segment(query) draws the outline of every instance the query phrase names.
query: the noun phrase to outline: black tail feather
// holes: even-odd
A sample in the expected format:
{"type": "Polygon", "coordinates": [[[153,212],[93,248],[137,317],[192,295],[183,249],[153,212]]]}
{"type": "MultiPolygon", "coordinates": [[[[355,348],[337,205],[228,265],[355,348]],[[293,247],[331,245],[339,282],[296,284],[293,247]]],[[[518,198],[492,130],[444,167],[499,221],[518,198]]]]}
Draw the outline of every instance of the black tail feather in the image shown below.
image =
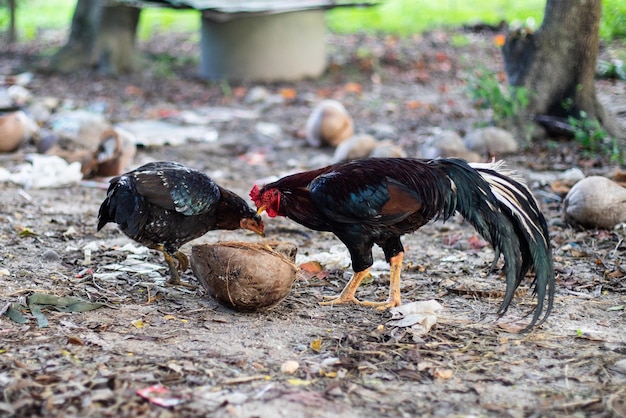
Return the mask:
{"type": "Polygon", "coordinates": [[[452,159],[436,160],[450,178],[456,201],[456,210],[475,227],[477,231],[493,245],[497,256],[503,254],[506,279],[506,290],[504,299],[498,310],[499,315],[506,313],[517,289],[531,268],[535,273],[533,292],[537,299],[532,319],[524,331],[544,322],[553,308],[555,285],[555,279],[549,234],[546,221],[529,189],[524,185],[499,171],[500,164],[468,164],[462,160],[452,159]]]}

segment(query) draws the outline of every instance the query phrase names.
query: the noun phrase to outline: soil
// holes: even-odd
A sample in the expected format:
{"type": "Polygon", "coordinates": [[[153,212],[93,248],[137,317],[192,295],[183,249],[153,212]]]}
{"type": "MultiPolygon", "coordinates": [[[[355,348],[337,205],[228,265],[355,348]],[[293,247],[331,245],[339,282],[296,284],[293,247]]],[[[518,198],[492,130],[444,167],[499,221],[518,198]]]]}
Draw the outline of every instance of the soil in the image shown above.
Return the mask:
{"type": "MultiPolygon", "coordinates": [[[[219,305],[202,290],[164,286],[166,272],[162,255],[132,242],[111,225],[96,233],[97,210],[106,193],[107,179],[56,189],[23,189],[10,183],[0,183],[0,292],[3,306],[23,304],[32,294],[70,296],[106,305],[87,312],[42,311],[50,325],[39,328],[34,314],[26,308],[24,325],[0,316],[0,416],[117,417],[213,416],[217,417],[532,416],[626,416],[626,229],[577,231],[562,223],[560,195],[549,186],[560,172],[576,166],[588,174],[611,175],[616,166],[604,158],[588,158],[568,139],[554,138],[507,157],[507,164],[528,181],[549,221],[557,281],[555,308],[546,323],[525,334],[515,333],[534,300],[523,291],[503,318],[495,316],[505,286],[499,272],[487,274],[494,253],[461,218],[430,224],[403,239],[407,250],[402,285],[403,302],[434,299],[444,306],[429,334],[418,336],[390,322],[391,314],[360,306],[319,306],[322,298],[339,292],[353,271],[345,264],[346,250],[332,234],[311,231],[285,219],[266,219],[267,239],[295,242],[300,257],[318,258],[323,254],[340,260],[317,274],[301,272],[288,297],[272,310],[242,314],[219,305]],[[110,268],[131,258],[156,268],[142,273],[110,268]]],[[[176,118],[182,112],[212,106],[258,111],[257,119],[236,118],[210,124],[220,133],[217,141],[138,149],[133,166],[155,160],[175,160],[208,173],[219,183],[245,197],[253,184],[330,162],[333,150],[308,147],[302,130],[314,103],[323,98],[338,98],[353,116],[358,132],[392,127],[392,139],[414,157],[422,144],[436,129],[452,129],[461,134],[490,119],[489,110],[476,107],[466,95],[467,79],[481,65],[499,72],[502,62],[491,32],[458,31],[434,32],[402,39],[386,36],[329,35],[329,69],[321,79],[262,85],[277,101],[247,102],[253,83],[209,83],[196,78],[198,42],[176,34],[158,35],[139,46],[149,62],[139,74],[110,77],[88,72],[62,76],[45,72],[46,54],[62,45],[65,34],[43,32],[36,41],[1,47],[0,74],[34,71],[34,77],[28,88],[35,97],[58,97],[66,108],[101,109],[112,123],[144,118],[176,118]],[[261,133],[259,122],[275,124],[282,132],[274,136],[261,133]],[[453,47],[460,34],[470,42],[453,47]]],[[[623,81],[597,80],[601,100],[624,121],[626,86],[623,81]]],[[[385,263],[375,265],[373,276],[356,294],[363,300],[383,300],[386,296],[389,275],[385,263]]],[[[214,231],[182,248],[189,255],[192,245],[223,240],[257,242],[262,238],[242,231],[214,231]]],[[[35,147],[30,143],[17,153],[1,155],[2,167],[13,168],[35,147]]],[[[182,279],[198,285],[190,269],[182,279]]]]}

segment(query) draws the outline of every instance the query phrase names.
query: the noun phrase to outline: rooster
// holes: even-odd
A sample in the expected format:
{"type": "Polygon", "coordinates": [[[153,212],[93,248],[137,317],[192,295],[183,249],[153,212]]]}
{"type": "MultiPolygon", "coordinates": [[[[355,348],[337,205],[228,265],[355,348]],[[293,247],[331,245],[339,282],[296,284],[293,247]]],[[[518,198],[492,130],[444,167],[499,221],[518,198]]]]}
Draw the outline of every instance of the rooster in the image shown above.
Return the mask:
{"type": "Polygon", "coordinates": [[[401,240],[402,235],[417,230],[431,220],[448,218],[458,212],[475,227],[478,232],[493,245],[497,259],[503,254],[506,279],[506,293],[498,311],[499,316],[504,315],[513,299],[515,292],[530,269],[535,270],[534,289],[537,299],[533,317],[525,330],[545,321],[553,307],[555,279],[547,223],[529,189],[524,185],[500,172],[498,164],[469,164],[463,160],[453,158],[428,160],[405,158],[371,158],[336,164],[310,171],[289,175],[262,187],[254,186],[249,194],[261,214],[264,210],[269,217],[284,216],[310,229],[333,232],[347,247],[351,257],[354,274],[339,296],[322,304],[338,304],[355,303],[384,309],[401,305],[400,280],[404,250],[401,240]],[[367,275],[373,262],[372,249],[375,243],[380,246],[390,267],[390,288],[388,300],[381,302],[359,301],[355,296],[358,286],[367,275]]]}
{"type": "Polygon", "coordinates": [[[219,186],[206,174],[174,162],[151,162],[125,174],[111,179],[106,198],[101,205],[98,216],[98,231],[110,222],[116,223],[124,234],[149,248],[163,252],[170,274],[168,284],[186,286],[181,282],[178,270],[185,271],[189,266],[188,257],[178,250],[184,244],[203,235],[208,231],[219,229],[232,230],[244,228],[264,236],[264,225],[259,215],[240,197],[233,192],[219,186]]]}

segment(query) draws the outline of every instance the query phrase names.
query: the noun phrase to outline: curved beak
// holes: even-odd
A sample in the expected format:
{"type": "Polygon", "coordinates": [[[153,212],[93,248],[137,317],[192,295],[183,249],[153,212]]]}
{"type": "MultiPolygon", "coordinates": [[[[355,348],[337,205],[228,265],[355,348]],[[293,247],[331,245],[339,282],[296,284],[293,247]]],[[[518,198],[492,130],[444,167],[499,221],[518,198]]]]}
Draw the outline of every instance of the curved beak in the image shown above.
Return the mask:
{"type": "Polygon", "coordinates": [[[264,228],[264,224],[262,221],[258,221],[251,219],[242,219],[240,222],[240,226],[242,229],[246,229],[265,237],[264,228]]]}
{"type": "Polygon", "coordinates": [[[259,207],[257,211],[257,215],[261,215],[266,209],[266,207],[264,206],[260,206],[262,207],[259,207]]]}

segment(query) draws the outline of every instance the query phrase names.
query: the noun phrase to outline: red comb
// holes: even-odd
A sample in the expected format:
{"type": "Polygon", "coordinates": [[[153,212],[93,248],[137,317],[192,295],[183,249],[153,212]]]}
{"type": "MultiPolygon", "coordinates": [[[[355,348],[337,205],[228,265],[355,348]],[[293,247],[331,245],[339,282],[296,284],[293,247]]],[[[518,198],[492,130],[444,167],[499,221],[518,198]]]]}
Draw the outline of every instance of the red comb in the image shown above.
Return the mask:
{"type": "Polygon", "coordinates": [[[260,200],[260,190],[258,186],[256,185],[254,185],[249,194],[252,200],[256,202],[256,201],[260,200]]]}

